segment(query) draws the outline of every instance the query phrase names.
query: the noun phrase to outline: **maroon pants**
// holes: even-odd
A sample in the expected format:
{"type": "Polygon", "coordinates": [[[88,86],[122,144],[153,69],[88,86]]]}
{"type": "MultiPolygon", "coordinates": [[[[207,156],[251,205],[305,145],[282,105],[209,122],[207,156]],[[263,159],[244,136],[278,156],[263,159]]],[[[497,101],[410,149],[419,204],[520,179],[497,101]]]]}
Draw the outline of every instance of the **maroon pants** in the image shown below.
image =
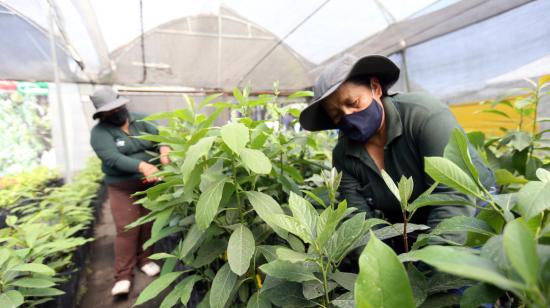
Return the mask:
{"type": "Polygon", "coordinates": [[[115,253],[115,281],[127,279],[132,281],[133,275],[133,269],[136,265],[140,267],[149,262],[147,258],[152,252],[152,246],[145,250],[141,247],[150,238],[152,223],[148,223],[131,229],[125,229],[126,226],[150,212],[139,204],[133,204],[136,200],[130,196],[136,192],[145,190],[151,186],[142,183],[138,180],[129,181],[113,183],[108,185],[108,192],[112,215],[116,226],[115,253]]]}

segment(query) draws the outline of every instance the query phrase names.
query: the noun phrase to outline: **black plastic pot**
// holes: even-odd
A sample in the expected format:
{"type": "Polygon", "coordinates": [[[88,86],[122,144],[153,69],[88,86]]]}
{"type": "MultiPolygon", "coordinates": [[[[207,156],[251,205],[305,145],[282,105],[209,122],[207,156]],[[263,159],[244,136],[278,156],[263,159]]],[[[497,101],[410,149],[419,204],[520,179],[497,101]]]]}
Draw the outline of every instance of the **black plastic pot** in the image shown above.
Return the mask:
{"type": "Polygon", "coordinates": [[[8,210],[6,209],[1,209],[0,207],[0,229],[3,228],[5,228],[7,226],[5,222],[7,216],[10,214],[8,210]]]}
{"type": "MultiPolygon", "coordinates": [[[[79,286],[81,277],[85,272],[87,260],[91,249],[91,241],[79,247],[74,251],[71,259],[73,266],[73,268],[63,273],[59,273],[67,278],[67,280],[55,287],[66,293],[56,297],[50,301],[38,306],[40,308],[73,308],[78,304],[79,286]]],[[[97,220],[100,215],[101,206],[105,200],[106,194],[106,188],[103,183],[97,193],[97,197],[93,199],[90,205],[94,212],[95,220],[91,221],[87,228],[80,231],[75,234],[76,237],[93,238],[95,226],[97,220]]]]}

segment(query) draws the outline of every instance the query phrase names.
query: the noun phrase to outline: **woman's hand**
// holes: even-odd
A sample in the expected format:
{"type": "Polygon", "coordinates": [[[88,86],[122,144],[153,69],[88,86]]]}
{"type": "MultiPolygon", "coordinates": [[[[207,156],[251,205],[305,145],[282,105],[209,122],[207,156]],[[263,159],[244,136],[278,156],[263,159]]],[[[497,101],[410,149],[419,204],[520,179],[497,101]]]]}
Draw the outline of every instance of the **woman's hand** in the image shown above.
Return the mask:
{"type": "Polygon", "coordinates": [[[159,150],[160,152],[160,160],[161,164],[166,165],[170,163],[171,163],[171,161],[169,157],[169,153],[171,152],[171,148],[167,146],[160,146],[159,150]]]}
{"type": "Polygon", "coordinates": [[[158,169],[156,166],[143,161],[138,165],[139,172],[143,174],[146,179],[150,182],[160,181],[161,179],[162,178],[154,176],[152,175],[160,171],[158,169]]]}

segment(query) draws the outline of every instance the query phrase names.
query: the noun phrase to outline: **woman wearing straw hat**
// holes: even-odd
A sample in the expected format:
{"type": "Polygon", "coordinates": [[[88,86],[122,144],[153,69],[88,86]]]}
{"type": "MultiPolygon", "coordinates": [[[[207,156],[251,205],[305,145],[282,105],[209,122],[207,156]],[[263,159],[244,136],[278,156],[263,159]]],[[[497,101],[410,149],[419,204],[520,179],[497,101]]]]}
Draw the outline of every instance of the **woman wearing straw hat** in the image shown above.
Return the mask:
{"type": "Polygon", "coordinates": [[[149,123],[142,121],[143,116],[128,112],[125,105],[130,101],[125,97],[120,96],[109,87],[102,87],[93,93],[90,97],[96,109],[92,118],[100,120],[93,128],[91,132],[91,145],[95,152],[102,162],[102,169],[105,174],[105,181],[108,186],[108,192],[112,214],[116,226],[115,253],[115,282],[112,292],[113,296],[128,294],[130,290],[134,266],[138,266],[142,272],[149,276],[156,276],[160,271],[159,266],[147,258],[152,252],[152,248],[142,250],[142,245],[150,238],[151,230],[151,222],[128,230],[124,227],[145,215],[149,212],[139,204],[133,204],[135,200],[131,196],[136,192],[145,190],[159,179],[154,174],[159,171],[151,161],[156,158],[147,152],[160,152],[160,163],[165,164],[171,163],[168,157],[170,148],[166,146],[161,146],[150,141],[142,140],[131,137],[142,134],[158,134],[157,129],[149,123]]]}
{"type": "MultiPolygon", "coordinates": [[[[460,126],[448,107],[426,93],[409,93],[388,95],[388,90],[398,79],[400,70],[393,62],[384,56],[372,55],[358,59],[351,55],[347,55],[325,68],[315,83],[313,102],[300,114],[300,122],[303,128],[310,131],[340,129],[340,137],[333,151],[333,166],[343,174],[340,187],[341,197],[345,198],[349,205],[366,212],[369,217],[381,213],[389,222],[396,223],[403,221],[400,205],[385,184],[381,176],[381,170],[385,170],[396,182],[402,175],[413,178],[415,184],[412,199],[416,198],[433,184],[432,180],[424,171],[424,156],[442,156],[445,147],[449,141],[452,130],[460,126]]],[[[413,223],[426,224],[432,228],[445,218],[462,215],[468,216],[473,215],[472,208],[457,206],[422,207],[415,215],[413,223]]],[[[485,186],[490,187],[494,182],[493,174],[482,162],[477,152],[470,146],[470,153],[485,186]]],[[[458,192],[440,185],[434,192],[459,195],[458,192]]],[[[457,234],[446,238],[458,241],[463,240],[464,235],[457,234]]],[[[392,247],[399,250],[404,248],[401,243],[393,242],[392,247]]]]}

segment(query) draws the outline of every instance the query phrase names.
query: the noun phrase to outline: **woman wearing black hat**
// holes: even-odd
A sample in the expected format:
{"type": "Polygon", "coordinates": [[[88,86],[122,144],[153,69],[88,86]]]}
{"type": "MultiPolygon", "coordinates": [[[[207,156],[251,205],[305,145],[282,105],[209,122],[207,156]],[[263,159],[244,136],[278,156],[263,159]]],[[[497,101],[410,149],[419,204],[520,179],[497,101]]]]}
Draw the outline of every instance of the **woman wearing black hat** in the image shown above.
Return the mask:
{"type": "MultiPolygon", "coordinates": [[[[381,176],[381,170],[385,170],[397,182],[401,176],[412,177],[415,183],[412,199],[416,198],[433,184],[432,180],[424,171],[424,156],[442,156],[453,129],[460,126],[447,106],[425,93],[409,93],[389,95],[387,91],[399,78],[399,68],[388,58],[376,55],[364,57],[360,59],[348,55],[324,69],[314,86],[314,101],[300,114],[300,123],[304,129],[312,131],[339,129],[341,133],[333,152],[333,166],[343,174],[340,189],[341,196],[347,200],[349,206],[356,207],[371,216],[381,212],[388,221],[397,223],[403,220],[399,203],[387,187],[381,176]]],[[[433,228],[443,219],[458,215],[471,216],[474,212],[471,207],[455,206],[422,207],[414,217],[413,223],[425,224],[433,228]]],[[[484,165],[476,151],[470,147],[472,159],[478,170],[483,183],[489,188],[495,182],[492,172],[484,165]]],[[[436,188],[435,192],[459,195],[459,193],[441,185],[436,188]]],[[[445,237],[459,242],[464,239],[464,235],[454,234],[445,237]]],[[[394,249],[402,249],[402,243],[394,243],[394,249]]]]}
{"type": "Polygon", "coordinates": [[[105,174],[105,181],[108,186],[108,191],[112,214],[116,227],[115,252],[115,284],[112,290],[112,296],[128,294],[133,276],[133,268],[137,265],[147,276],[156,276],[160,271],[159,266],[147,258],[152,252],[152,247],[143,251],[142,246],[150,237],[151,231],[151,223],[127,230],[124,227],[149,212],[139,204],[133,204],[135,200],[131,196],[136,192],[145,190],[158,180],[154,175],[159,169],[150,162],[156,158],[147,152],[160,152],[160,163],[165,164],[171,163],[168,157],[171,148],[131,137],[143,134],[158,134],[157,129],[149,123],[142,121],[143,116],[128,112],[125,105],[130,101],[126,98],[118,96],[111,88],[103,87],[94,92],[90,97],[96,108],[93,118],[100,120],[91,131],[91,143],[92,147],[102,162],[102,169],[105,174]]]}

